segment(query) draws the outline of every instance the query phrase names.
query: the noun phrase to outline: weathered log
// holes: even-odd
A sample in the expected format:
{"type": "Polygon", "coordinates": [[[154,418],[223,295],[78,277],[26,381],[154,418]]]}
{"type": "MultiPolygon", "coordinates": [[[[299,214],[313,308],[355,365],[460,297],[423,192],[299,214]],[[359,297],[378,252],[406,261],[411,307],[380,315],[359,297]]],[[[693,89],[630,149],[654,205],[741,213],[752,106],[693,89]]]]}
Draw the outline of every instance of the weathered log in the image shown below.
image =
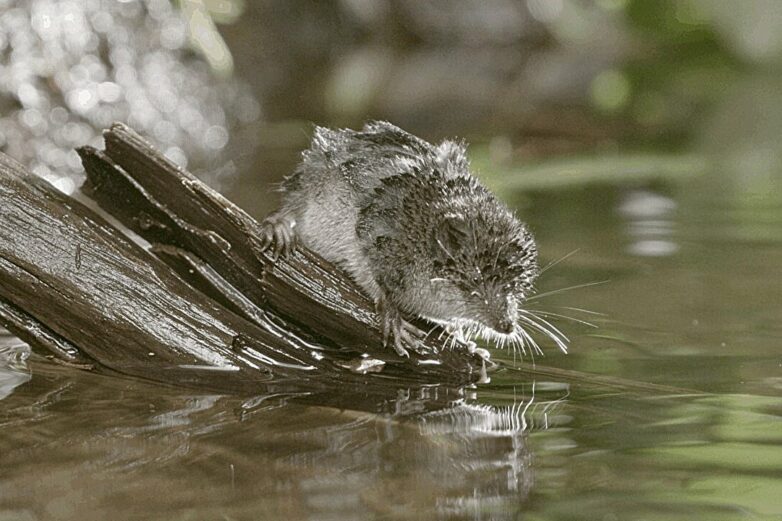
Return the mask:
{"type": "Polygon", "coordinates": [[[338,270],[310,252],[299,250],[290,258],[273,262],[256,248],[258,223],[188,173],[174,166],[129,128],[116,124],[106,135],[106,153],[88,148],[80,150],[89,177],[84,191],[122,223],[152,243],[153,255],[85,206],[64,195],[14,161],[0,153],[0,323],[26,341],[74,364],[94,364],[138,377],[231,392],[261,392],[281,386],[326,389],[337,384],[355,386],[377,385],[378,390],[438,383],[461,384],[475,380],[482,365],[480,358],[455,349],[434,353],[438,342],[429,340],[432,351],[403,359],[381,346],[379,328],[370,301],[338,270]],[[365,351],[386,362],[380,373],[360,374],[353,369],[365,351]]]}
{"type": "Polygon", "coordinates": [[[166,265],[150,255],[89,209],[60,193],[43,180],[26,172],[19,164],[0,154],[0,296],[7,304],[4,322],[19,336],[40,345],[52,333],[51,345],[61,340],[102,365],[123,373],[161,381],[182,381],[227,390],[247,390],[277,377],[281,379],[315,371],[324,363],[306,351],[279,352],[280,338],[231,313],[185,283],[166,265]],[[25,313],[14,320],[10,310],[25,313]]]}

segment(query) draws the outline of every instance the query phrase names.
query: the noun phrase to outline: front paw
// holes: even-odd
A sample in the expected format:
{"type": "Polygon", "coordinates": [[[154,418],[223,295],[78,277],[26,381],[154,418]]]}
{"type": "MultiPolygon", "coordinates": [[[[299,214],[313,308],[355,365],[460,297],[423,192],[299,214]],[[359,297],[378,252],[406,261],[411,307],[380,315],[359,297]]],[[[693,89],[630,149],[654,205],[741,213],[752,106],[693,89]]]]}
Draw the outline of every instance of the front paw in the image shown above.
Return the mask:
{"type": "Polygon", "coordinates": [[[417,328],[403,319],[401,314],[396,306],[391,303],[386,297],[380,296],[376,302],[376,310],[378,314],[383,335],[383,346],[387,347],[390,341],[397,354],[403,357],[409,357],[409,354],[403,343],[407,345],[415,351],[420,352],[423,348],[422,340],[419,338],[420,332],[417,328]]]}
{"type": "Polygon", "coordinates": [[[270,251],[274,262],[282,255],[287,258],[295,249],[296,245],[295,222],[291,217],[278,212],[274,212],[264,219],[260,226],[258,249],[262,252],[266,252],[270,251]]]}

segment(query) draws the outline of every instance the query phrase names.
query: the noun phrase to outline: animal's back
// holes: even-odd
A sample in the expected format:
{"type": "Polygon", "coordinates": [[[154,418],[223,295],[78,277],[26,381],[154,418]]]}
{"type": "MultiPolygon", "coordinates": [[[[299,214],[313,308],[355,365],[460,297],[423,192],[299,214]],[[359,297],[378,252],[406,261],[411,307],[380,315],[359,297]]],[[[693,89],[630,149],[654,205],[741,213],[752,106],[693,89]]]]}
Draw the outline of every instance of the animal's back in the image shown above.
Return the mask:
{"type": "Polygon", "coordinates": [[[295,222],[296,234],[301,242],[328,260],[342,266],[373,298],[377,293],[377,286],[356,234],[356,225],[359,212],[369,204],[384,178],[397,175],[406,161],[414,161],[426,151],[427,143],[387,123],[377,122],[368,124],[360,131],[345,129],[335,130],[318,127],[315,131],[310,148],[303,153],[301,162],[295,172],[283,182],[284,198],[283,211],[289,214],[295,222]]]}

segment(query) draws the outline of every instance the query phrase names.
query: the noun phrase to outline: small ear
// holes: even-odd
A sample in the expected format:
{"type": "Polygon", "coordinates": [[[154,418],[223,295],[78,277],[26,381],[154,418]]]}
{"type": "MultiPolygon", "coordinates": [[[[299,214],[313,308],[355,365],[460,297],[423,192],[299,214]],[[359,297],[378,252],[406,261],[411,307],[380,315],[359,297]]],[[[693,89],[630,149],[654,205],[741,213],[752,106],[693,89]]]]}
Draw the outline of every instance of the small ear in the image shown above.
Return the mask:
{"type": "Polygon", "coordinates": [[[436,163],[439,168],[446,172],[458,173],[461,170],[465,170],[469,168],[469,164],[466,153],[466,148],[463,142],[457,142],[445,140],[436,147],[436,163]]]}
{"type": "Polygon", "coordinates": [[[463,216],[456,214],[446,214],[438,225],[435,234],[435,242],[438,247],[445,250],[452,255],[459,251],[470,235],[469,223],[465,220],[463,216]]]}

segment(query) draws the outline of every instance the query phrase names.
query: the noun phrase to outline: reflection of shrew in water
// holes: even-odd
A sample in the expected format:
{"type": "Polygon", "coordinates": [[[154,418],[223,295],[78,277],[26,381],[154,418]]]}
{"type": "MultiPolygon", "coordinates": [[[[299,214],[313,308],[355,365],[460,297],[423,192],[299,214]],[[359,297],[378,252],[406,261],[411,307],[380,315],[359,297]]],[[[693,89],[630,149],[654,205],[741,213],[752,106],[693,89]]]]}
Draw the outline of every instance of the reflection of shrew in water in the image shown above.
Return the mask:
{"type": "Polygon", "coordinates": [[[386,343],[390,340],[399,355],[408,355],[403,343],[417,349],[420,345],[412,327],[401,317],[419,317],[444,326],[454,338],[466,341],[478,334],[501,345],[508,343],[523,349],[528,345],[538,348],[528,331],[534,330],[548,334],[563,349],[564,343],[545,319],[519,306],[533,293],[533,283],[539,273],[535,241],[525,225],[471,174],[464,144],[446,140],[434,146],[386,122],[372,122],[359,131],[317,128],[310,146],[294,173],[283,182],[283,206],[264,220],[264,247],[286,255],[299,242],[346,270],[374,301],[380,314],[386,343]]]}

